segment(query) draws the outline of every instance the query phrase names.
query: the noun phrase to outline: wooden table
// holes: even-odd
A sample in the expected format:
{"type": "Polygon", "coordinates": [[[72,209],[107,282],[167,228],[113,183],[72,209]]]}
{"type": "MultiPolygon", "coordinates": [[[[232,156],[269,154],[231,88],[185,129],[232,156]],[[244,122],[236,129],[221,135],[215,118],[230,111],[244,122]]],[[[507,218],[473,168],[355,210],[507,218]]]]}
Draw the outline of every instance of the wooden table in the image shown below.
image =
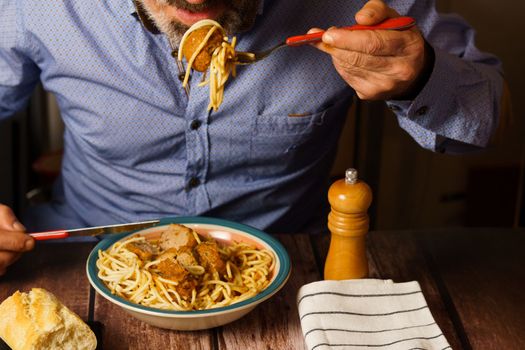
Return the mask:
{"type": "MultiPolygon", "coordinates": [[[[448,229],[416,231],[381,231],[368,233],[368,242],[371,277],[392,279],[396,282],[416,280],[420,283],[432,313],[453,349],[525,349],[525,230],[497,229],[448,229]]],[[[306,234],[276,236],[291,253],[292,274],[286,286],[277,294],[240,320],[225,326],[210,330],[193,332],[170,331],[151,327],[133,318],[95,293],[88,283],[85,272],[85,261],[94,244],[82,243],[43,243],[9,269],[8,274],[0,278],[0,302],[17,290],[26,291],[33,287],[44,287],[56,294],[61,301],[77,313],[95,329],[102,349],[304,349],[304,343],[296,306],[296,294],[300,286],[320,279],[329,241],[329,235],[310,236],[306,234]]]]}

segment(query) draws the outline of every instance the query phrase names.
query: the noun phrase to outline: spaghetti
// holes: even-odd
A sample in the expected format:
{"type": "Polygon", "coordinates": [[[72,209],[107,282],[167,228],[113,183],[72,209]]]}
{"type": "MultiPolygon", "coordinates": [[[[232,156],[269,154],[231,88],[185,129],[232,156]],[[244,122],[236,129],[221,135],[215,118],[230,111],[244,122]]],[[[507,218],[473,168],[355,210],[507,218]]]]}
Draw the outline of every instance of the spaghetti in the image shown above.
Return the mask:
{"type": "MultiPolygon", "coordinates": [[[[114,294],[118,295],[134,303],[155,308],[184,311],[208,309],[225,306],[245,300],[259,293],[269,285],[275,265],[275,258],[269,250],[257,248],[242,242],[235,242],[230,245],[220,245],[211,238],[204,238],[191,229],[197,243],[194,248],[182,247],[176,252],[172,249],[162,249],[158,241],[151,241],[139,234],[113,244],[107,251],[99,250],[96,264],[99,271],[98,276],[114,294]],[[194,252],[210,249],[214,246],[218,248],[222,269],[210,265],[194,252]],[[166,274],[162,267],[176,264],[180,257],[190,252],[198,257],[193,260],[189,255],[185,258],[186,264],[182,264],[183,270],[175,270],[178,274],[166,274]],[[146,258],[137,252],[137,246],[153,253],[146,258]],[[174,277],[185,275],[183,279],[174,277]]],[[[212,256],[211,252],[204,252],[208,256],[212,256]]]]}
{"type": "Polygon", "coordinates": [[[211,58],[206,59],[205,65],[209,67],[209,74],[208,78],[198,84],[200,86],[209,85],[210,99],[208,110],[212,109],[217,111],[223,100],[225,85],[230,75],[236,77],[236,56],[235,52],[236,36],[229,42],[224,30],[220,24],[212,20],[206,19],[198,22],[191,26],[185,33],[181,40],[178,53],[178,60],[182,61],[184,51],[187,47],[192,34],[203,28],[209,28],[206,34],[190,55],[185,55],[187,60],[187,66],[183,83],[183,87],[187,87],[191,69],[195,69],[194,65],[199,56],[208,49],[211,49],[211,58]],[[222,36],[222,41],[216,42],[212,42],[213,35],[218,33],[222,36]]]}

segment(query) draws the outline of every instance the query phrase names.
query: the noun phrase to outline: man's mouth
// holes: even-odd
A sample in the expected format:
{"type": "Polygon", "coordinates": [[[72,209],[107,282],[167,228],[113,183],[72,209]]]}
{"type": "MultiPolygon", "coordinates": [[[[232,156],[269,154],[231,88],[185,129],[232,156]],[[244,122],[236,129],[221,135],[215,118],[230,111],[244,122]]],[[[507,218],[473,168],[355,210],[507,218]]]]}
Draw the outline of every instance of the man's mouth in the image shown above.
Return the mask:
{"type": "Polygon", "coordinates": [[[192,12],[187,10],[175,8],[175,15],[181,23],[190,26],[200,20],[205,19],[216,19],[222,13],[222,9],[215,7],[206,9],[198,12],[192,12]]]}
{"type": "Polygon", "coordinates": [[[218,1],[214,1],[209,5],[201,4],[196,2],[195,4],[189,3],[184,2],[186,1],[173,1],[168,7],[168,14],[170,17],[174,17],[181,23],[185,25],[190,26],[198,21],[205,19],[216,19],[223,13],[225,8],[223,3],[218,1]],[[181,3],[181,6],[176,3],[181,3]]]}

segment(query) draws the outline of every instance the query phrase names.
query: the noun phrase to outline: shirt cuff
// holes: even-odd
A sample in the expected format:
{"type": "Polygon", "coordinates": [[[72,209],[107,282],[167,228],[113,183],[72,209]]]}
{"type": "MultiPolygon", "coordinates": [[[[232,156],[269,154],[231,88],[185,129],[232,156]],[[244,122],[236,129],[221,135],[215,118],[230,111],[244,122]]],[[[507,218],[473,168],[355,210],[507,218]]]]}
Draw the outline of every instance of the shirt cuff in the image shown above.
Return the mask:
{"type": "Polygon", "coordinates": [[[493,97],[490,93],[490,77],[484,74],[485,69],[476,69],[475,63],[464,60],[441,50],[435,48],[435,62],[433,71],[428,81],[416,98],[411,101],[390,100],[386,101],[387,105],[397,116],[400,124],[419,144],[428,149],[442,152],[443,139],[457,140],[461,143],[484,147],[488,141],[497,117],[488,112],[494,112],[491,106],[493,97]],[[483,97],[487,105],[483,106],[476,105],[477,98],[471,99],[476,94],[483,97]]]}

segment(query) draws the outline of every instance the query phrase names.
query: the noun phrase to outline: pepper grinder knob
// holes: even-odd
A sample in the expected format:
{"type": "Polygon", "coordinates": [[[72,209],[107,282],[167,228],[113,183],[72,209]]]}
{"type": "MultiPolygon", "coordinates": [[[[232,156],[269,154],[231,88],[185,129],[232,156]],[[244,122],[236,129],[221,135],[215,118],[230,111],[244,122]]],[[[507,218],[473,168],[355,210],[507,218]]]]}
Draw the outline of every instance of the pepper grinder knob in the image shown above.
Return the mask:
{"type": "Polygon", "coordinates": [[[324,278],[328,280],[338,280],[362,278],[368,277],[368,263],[366,255],[366,235],[369,229],[369,217],[367,212],[372,200],[372,191],[366,183],[358,179],[357,169],[348,169],[345,173],[345,178],[332,183],[328,192],[328,199],[332,209],[328,217],[328,227],[331,233],[331,240],[324,271],[324,278]]]}

